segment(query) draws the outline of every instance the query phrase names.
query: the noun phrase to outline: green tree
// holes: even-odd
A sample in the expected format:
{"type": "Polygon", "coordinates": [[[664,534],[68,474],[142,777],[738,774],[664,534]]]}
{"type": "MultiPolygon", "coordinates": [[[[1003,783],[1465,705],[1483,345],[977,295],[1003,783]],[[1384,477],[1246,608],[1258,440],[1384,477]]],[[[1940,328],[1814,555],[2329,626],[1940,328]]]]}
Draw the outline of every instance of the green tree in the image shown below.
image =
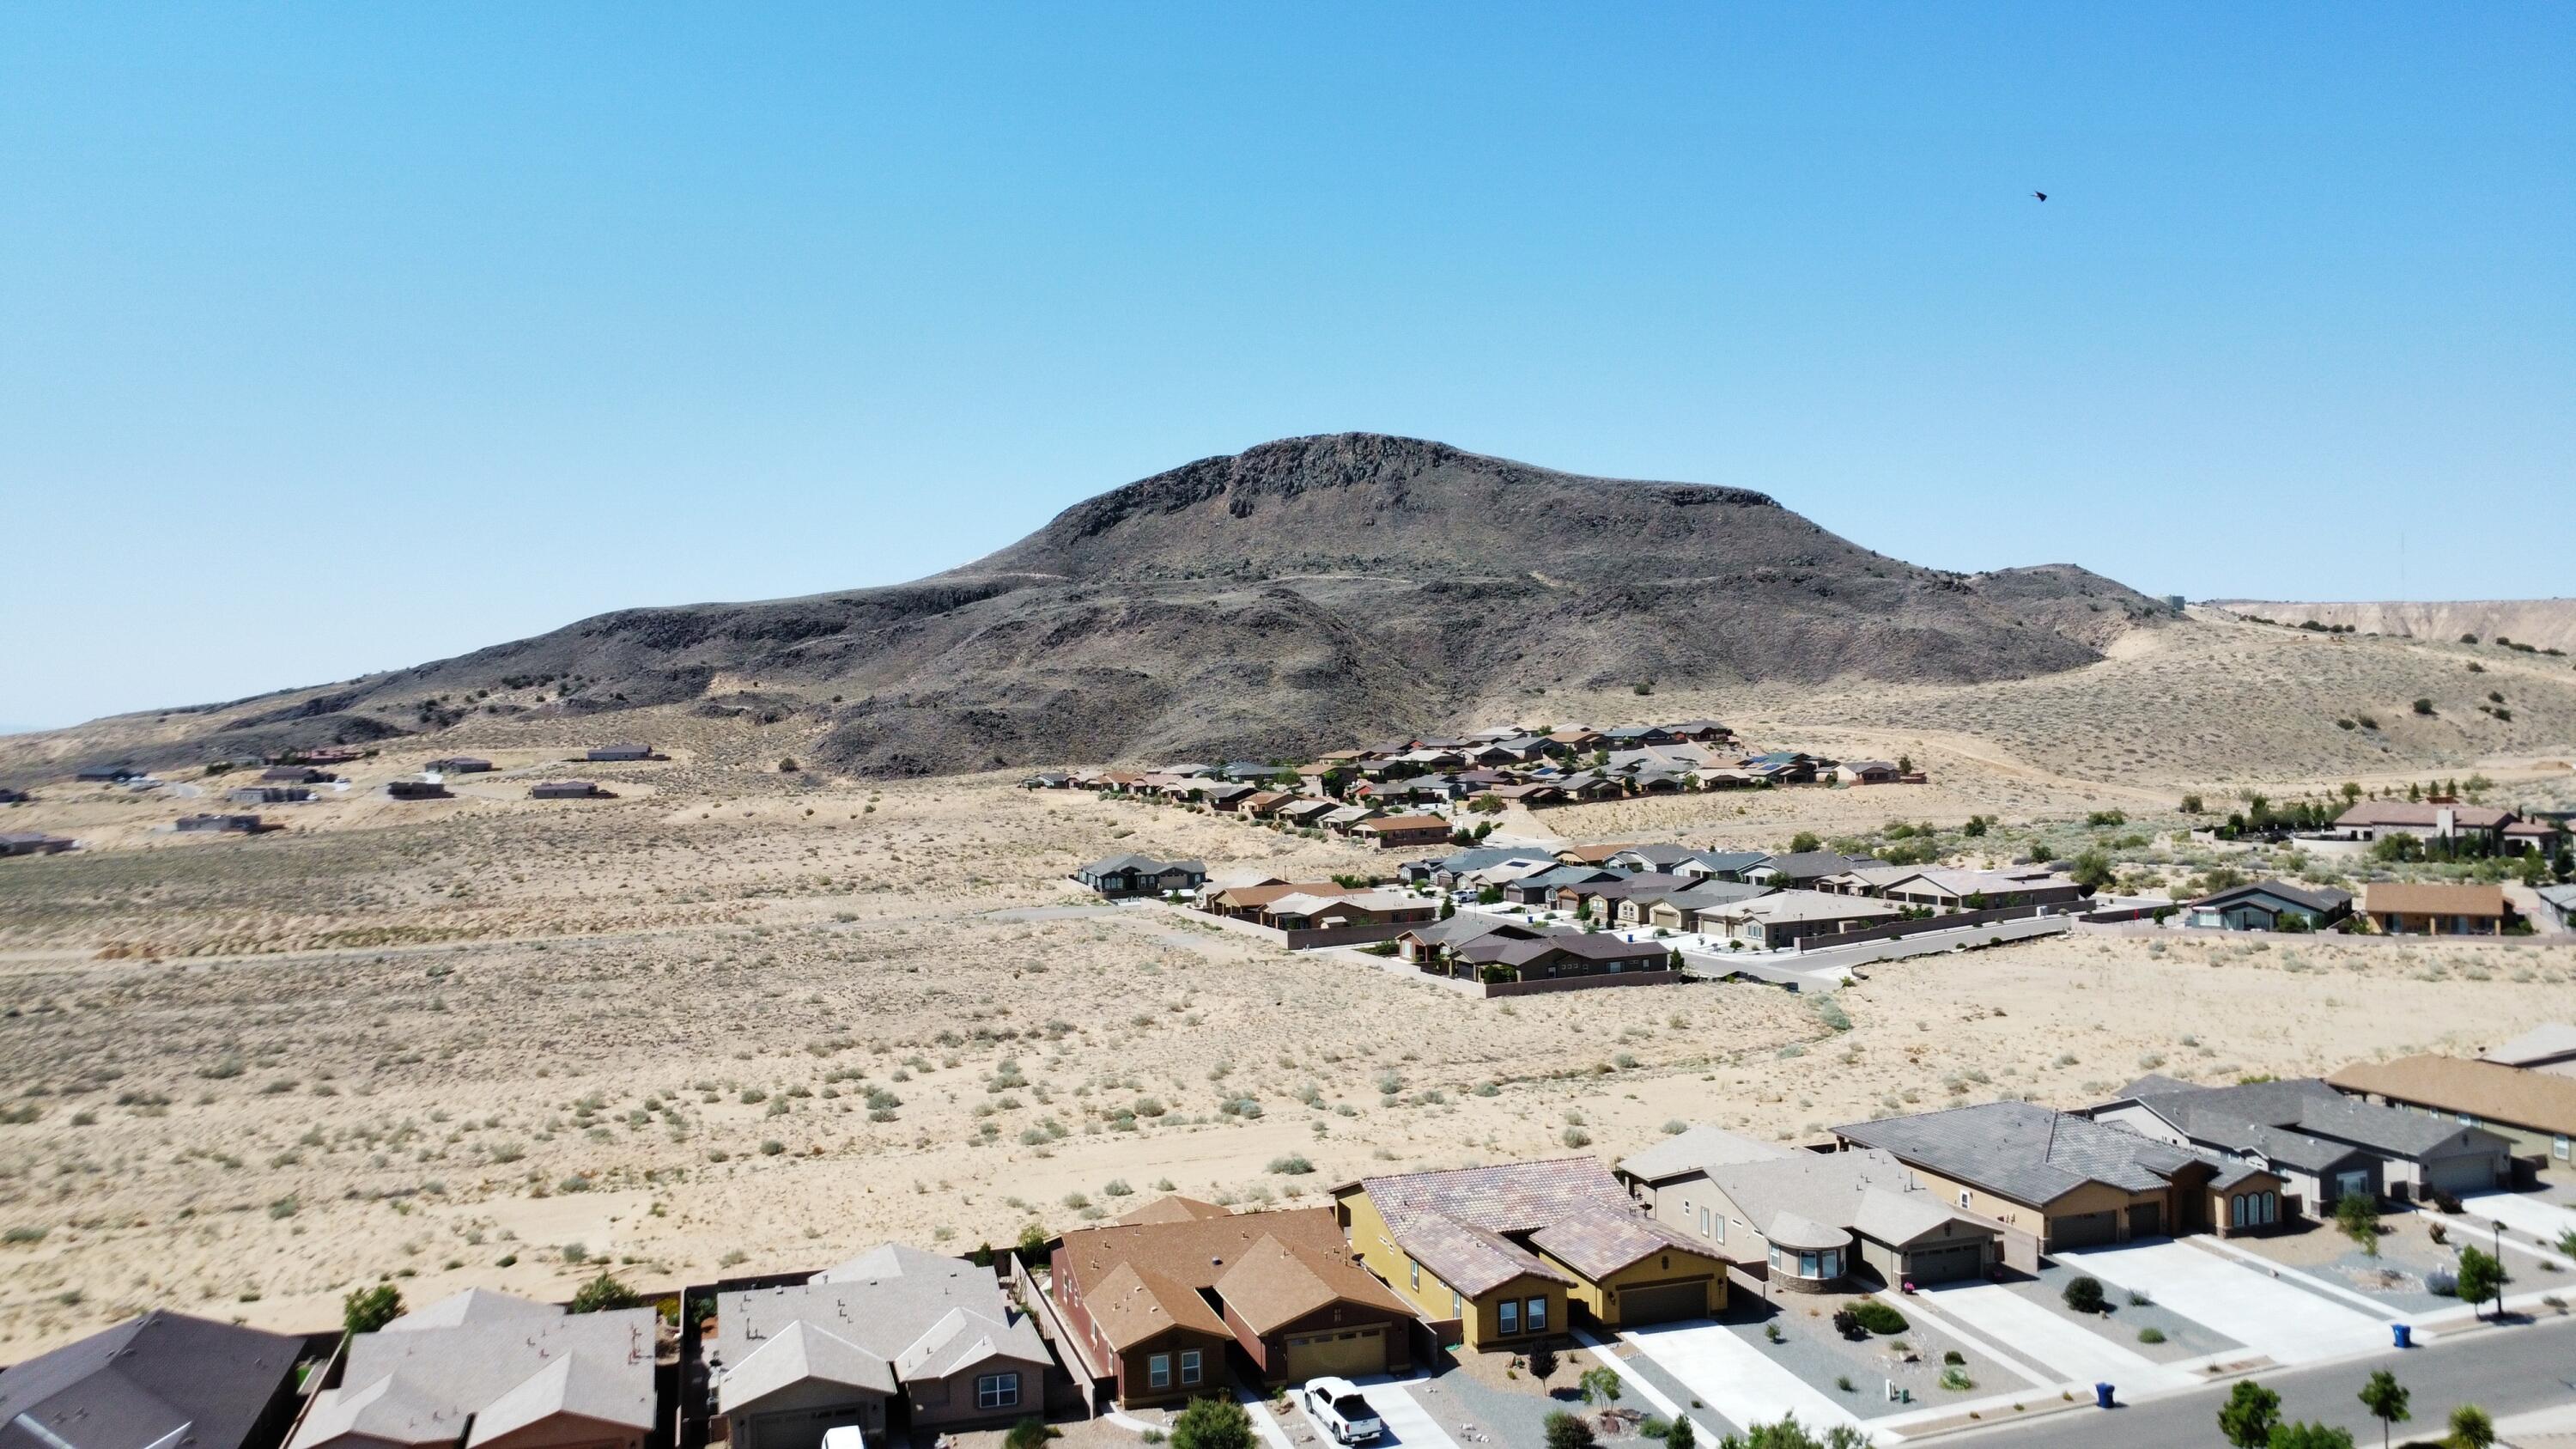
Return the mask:
{"type": "Polygon", "coordinates": [[[1812,832],[1802,831],[1794,835],[1789,847],[1790,854],[1817,851],[1821,845],[1819,837],[1812,832]]]}
{"type": "Polygon", "coordinates": [[[2217,1420],[2223,1436],[2236,1449],[2269,1449],[2271,1433],[2278,1421],[2280,1395],[2251,1380],[2240,1380],[2235,1385],[2228,1400],[2218,1409],[2217,1420]]]}
{"type": "Polygon", "coordinates": [[[1060,1437],[1060,1432],[1036,1416],[1019,1419],[1007,1433],[1004,1440],[1004,1449],[1039,1449],[1049,1440],[1060,1437]]]}
{"type": "Polygon", "coordinates": [[[2392,1372],[2384,1369],[2373,1372],[2358,1395],[2359,1399],[2383,1425],[2383,1445],[2387,1445],[2393,1423],[2410,1421],[2410,1391],[2399,1384],[2392,1372]]]}
{"type": "Polygon", "coordinates": [[[2347,1193],[2338,1199],[2333,1209],[2337,1230],[2356,1244],[2366,1256],[2376,1258],[2379,1254],[2379,1215],[2375,1199],[2366,1192],[2347,1193]]]}
{"type": "Polygon", "coordinates": [[[2491,1417],[2480,1407],[2474,1404],[2463,1404],[2454,1409],[2449,1417],[2450,1442],[2459,1449],[2488,1449],[2495,1443],[2495,1431],[2491,1417]]]}
{"type": "Polygon", "coordinates": [[[1531,1348],[1527,1356],[1527,1365],[1532,1376],[1542,1382],[1551,1377],[1557,1368],[1557,1357],[1554,1350],[1544,1345],[1531,1348]]]}
{"type": "Polygon", "coordinates": [[[1175,1449],[1254,1449],[1255,1439],[1249,1415],[1242,1405],[1230,1399],[1209,1397],[1194,1400],[1174,1419],[1168,1439],[1175,1449]]]}
{"type": "Polygon", "coordinates": [[[1046,1256],[1050,1238],[1042,1224],[1032,1221],[1022,1229],[1016,1241],[1017,1252],[1024,1261],[1036,1262],[1046,1256]]]}
{"type": "Polygon", "coordinates": [[[2063,1300],[2070,1309],[2079,1313],[2096,1314],[2103,1312],[2105,1307],[2104,1290],[2099,1280],[2089,1276],[2078,1276],[2068,1282],[2062,1293],[2063,1300]]]}
{"type": "Polygon", "coordinates": [[[2266,1442],[2266,1449],[2354,1449],[2353,1439],[2348,1431],[2318,1423],[2299,1422],[2274,1425],[2266,1442]]]}
{"type": "Polygon", "coordinates": [[[2501,1312],[2501,1288],[2512,1280],[2495,1256],[2474,1247],[2464,1246],[2461,1251],[2457,1275],[2457,1286],[2459,1297],[2473,1305],[2491,1298],[2496,1299],[2499,1316],[2501,1312]]]}
{"type": "Polygon", "coordinates": [[[639,1306],[642,1300],[638,1294],[604,1268],[596,1277],[583,1284],[576,1292],[569,1305],[569,1311],[576,1314],[627,1309],[639,1306]]]}
{"type": "Polygon", "coordinates": [[[383,1283],[372,1288],[352,1290],[344,1296],[344,1328],[350,1334],[376,1332],[403,1313],[404,1304],[399,1291],[393,1284],[383,1283]]]}
{"type": "Polygon", "coordinates": [[[1592,1449],[1596,1442],[1596,1436],[1590,1424],[1579,1415],[1564,1411],[1555,1411],[1546,1416],[1544,1436],[1547,1449],[1592,1449]]]}
{"type": "Polygon", "coordinates": [[[1621,1395],[1621,1380],[1615,1370],[1602,1366],[1588,1370],[1579,1377],[1578,1385],[1583,1401],[1588,1405],[1609,1405],[1617,1402],[1621,1395]]]}
{"type": "Polygon", "coordinates": [[[1666,1449],[1694,1449],[1696,1438],[1695,1431],[1687,1416],[1673,1419],[1663,1441],[1666,1449]]]}
{"type": "Polygon", "coordinates": [[[2087,848],[2076,857],[2070,873],[2078,885],[2097,891],[2110,885],[2115,877],[2114,867],[2107,854],[2099,848],[2087,848]]]}

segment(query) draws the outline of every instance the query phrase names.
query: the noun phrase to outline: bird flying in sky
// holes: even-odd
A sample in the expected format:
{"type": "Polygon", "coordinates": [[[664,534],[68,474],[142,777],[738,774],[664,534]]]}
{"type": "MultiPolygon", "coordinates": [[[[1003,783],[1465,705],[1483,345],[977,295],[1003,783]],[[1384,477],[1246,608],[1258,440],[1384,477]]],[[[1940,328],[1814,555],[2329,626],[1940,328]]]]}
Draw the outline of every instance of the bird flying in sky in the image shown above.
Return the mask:
{"type": "Polygon", "coordinates": [[[2043,191],[2034,191],[2033,194],[2036,199],[2044,204],[2048,199],[2048,195],[2043,191]]]}

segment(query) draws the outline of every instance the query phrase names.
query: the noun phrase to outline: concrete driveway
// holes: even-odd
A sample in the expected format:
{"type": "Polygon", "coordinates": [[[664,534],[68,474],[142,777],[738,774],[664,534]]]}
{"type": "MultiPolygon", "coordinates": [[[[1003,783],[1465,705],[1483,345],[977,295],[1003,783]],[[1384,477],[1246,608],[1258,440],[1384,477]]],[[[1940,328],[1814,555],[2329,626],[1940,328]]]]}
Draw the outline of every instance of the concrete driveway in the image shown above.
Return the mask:
{"type": "Polygon", "coordinates": [[[2135,1351],[2067,1321],[2008,1288],[1994,1284],[1965,1284],[1917,1290],[1936,1312],[1952,1318],[2062,1379],[2085,1384],[2110,1382],[2134,1392],[2173,1387],[2193,1381],[2190,1374],[2149,1359],[2135,1351]]]}
{"type": "Polygon", "coordinates": [[[2499,1221],[2509,1230],[2529,1235],[2553,1247],[2564,1234],[2576,1231],[2576,1208],[2532,1196],[2507,1192],[2495,1192],[2461,1198],[2464,1214],[2499,1221]]]}
{"type": "MultiPolygon", "coordinates": [[[[1460,1449],[1456,1442],[1398,1381],[1381,1380],[1360,1382],[1361,1394],[1378,1413],[1384,1433],[1376,1443],[1379,1449],[1391,1449],[1395,1446],[1411,1446],[1415,1449],[1460,1449]]],[[[1293,1412],[1313,1432],[1320,1443],[1329,1446],[1337,1442],[1306,1407],[1301,1385],[1294,1385],[1288,1392],[1293,1412]]]]}
{"type": "Polygon", "coordinates": [[[1841,1423],[1867,1429],[1865,1424],[1829,1397],[1720,1324],[1637,1330],[1622,1335],[1720,1416],[1741,1427],[1776,1421],[1793,1413],[1802,1425],[1817,1430],[1841,1423]]]}
{"type": "Polygon", "coordinates": [[[2373,1317],[2282,1281],[2257,1268],[2182,1241],[2158,1240],[2117,1247],[2062,1251],[2054,1257],[2117,1288],[2143,1292],[2168,1309],[2288,1366],[2388,1347],[2391,1337],[2387,1319],[2373,1317]]]}

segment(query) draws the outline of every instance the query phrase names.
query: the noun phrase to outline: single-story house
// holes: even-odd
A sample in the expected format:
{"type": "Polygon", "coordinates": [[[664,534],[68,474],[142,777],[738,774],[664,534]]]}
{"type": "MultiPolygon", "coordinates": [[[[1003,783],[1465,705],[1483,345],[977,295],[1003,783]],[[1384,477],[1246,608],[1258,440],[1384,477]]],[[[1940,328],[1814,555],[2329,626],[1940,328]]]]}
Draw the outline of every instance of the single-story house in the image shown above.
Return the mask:
{"type": "Polygon", "coordinates": [[[2427,1114],[2409,1113],[2351,1096],[2314,1077],[2204,1088],[2152,1073],[2128,1084],[2116,1097],[2084,1115],[2178,1145],[2199,1147],[2269,1168],[2282,1177],[2285,1217],[2302,1210],[2322,1218],[2346,1195],[2419,1201],[2435,1191],[2458,1195],[2511,1185],[2509,1142],[2493,1133],[2427,1114]]]}
{"type": "Polygon", "coordinates": [[[1209,1396],[1231,1381],[1231,1355],[1239,1352],[1262,1383],[1298,1382],[1324,1374],[1352,1377],[1408,1372],[1414,1360],[1409,1306],[1359,1266],[1332,1210],[1321,1208],[1234,1214],[1212,1204],[1170,1197],[1125,1215],[1115,1224],[1067,1232],[1052,1250],[1048,1291],[1062,1315],[1081,1368],[1127,1408],[1209,1396]]]}
{"type": "Polygon", "coordinates": [[[2426,1054],[2377,1063],[2355,1063],[2330,1074],[2325,1080],[2337,1089],[2408,1110],[2446,1115],[2463,1125],[2481,1127],[2506,1139],[2520,1156],[2533,1161],[2544,1170],[2566,1171],[2571,1164],[2571,1140],[2576,1140],[2576,1078],[2488,1062],[2426,1054]]]}
{"type": "Polygon", "coordinates": [[[309,786],[250,786],[236,787],[226,792],[225,802],[240,805],[262,805],[310,802],[316,798],[315,793],[309,786]]]}
{"type": "Polygon", "coordinates": [[[33,855],[62,853],[74,849],[78,843],[73,839],[40,832],[0,832],[0,858],[33,855]]]}
{"type": "Polygon", "coordinates": [[[309,765],[291,764],[274,766],[265,769],[258,778],[264,783],[305,784],[331,783],[339,779],[336,774],[309,765]]]}
{"type": "Polygon", "coordinates": [[[318,1390],[286,1449],[642,1449],[657,1422],[654,1365],[658,1315],[649,1307],[571,1315],[562,1308],[480,1290],[467,1291],[347,1340],[337,1381],[318,1390]]]}
{"type": "Polygon", "coordinates": [[[1438,857],[1404,861],[1397,866],[1398,876],[1409,883],[1429,883],[1446,887],[1456,883],[1463,876],[1490,866],[1522,861],[1542,862],[1553,866],[1553,857],[1547,851],[1535,848],[1471,847],[1438,857]]]}
{"type": "Polygon", "coordinates": [[[1551,927],[1490,931],[1449,943],[1439,955],[1447,975],[1490,981],[1536,981],[1612,976],[1669,969],[1670,953],[1664,945],[1653,940],[1630,942],[1610,933],[1551,927]]]}
{"type": "Polygon", "coordinates": [[[1205,802],[1212,810],[1223,813],[1238,813],[1249,800],[1266,793],[1251,785],[1230,783],[1207,783],[1194,790],[1195,797],[1205,802]]]}
{"type": "Polygon", "coordinates": [[[2041,1256],[2063,1249],[2105,1245],[2142,1237],[2212,1231],[2224,1236],[2268,1228],[2281,1221],[2281,1178],[2270,1170],[2177,1147],[2130,1130],[2031,1103],[2008,1100],[1837,1127],[1834,1134],[1846,1147],[1875,1148],[1892,1156],[1959,1209],[2002,1225],[2006,1264],[2033,1273],[2041,1256]]]}
{"type": "Polygon", "coordinates": [[[1738,762],[1740,767],[1779,784],[1812,783],[1820,772],[1832,768],[1832,762],[1802,752],[1774,751],[1745,757],[1738,762]]]}
{"type": "Polygon", "coordinates": [[[1664,725],[1664,732],[1676,740],[1706,743],[1714,743],[1731,739],[1734,733],[1731,728],[1715,720],[1699,719],[1664,725]]]}
{"type": "Polygon", "coordinates": [[[2181,912],[2185,926],[2240,930],[2321,929],[2351,916],[2352,898],[2349,892],[2327,887],[2297,887],[2273,878],[2225,890],[2185,903],[2181,912]]]}
{"type": "Polygon", "coordinates": [[[2371,882],[2364,885],[2362,911],[2383,934],[2484,935],[2504,934],[2514,918],[2513,910],[2500,885],[2371,882]]]}
{"type": "Polygon", "coordinates": [[[1701,916],[1707,911],[1742,902],[1771,893],[1771,887],[1703,878],[1677,893],[1654,898],[1645,903],[1643,926],[1677,932],[1695,932],[1701,929],[1701,916]]]}
{"type": "Polygon", "coordinates": [[[2492,850],[2502,845],[2504,828],[2518,818],[2511,811],[2444,800],[2420,802],[2389,800],[2358,801],[2334,821],[2331,829],[2342,838],[2372,842],[2393,835],[2411,835],[2423,840],[2475,838],[2492,850]]]}
{"type": "Polygon", "coordinates": [[[84,767],[77,770],[73,779],[79,782],[92,783],[120,783],[140,777],[144,773],[128,765],[111,765],[84,767]]]}
{"type": "Polygon", "coordinates": [[[538,799],[615,798],[614,792],[607,790],[595,782],[583,780],[542,781],[529,789],[529,798],[538,799]]]}
{"type": "Polygon", "coordinates": [[[1279,814],[1282,809],[1296,803],[1299,799],[1293,792],[1275,789],[1258,791],[1243,798],[1236,807],[1237,812],[1254,819],[1269,819],[1279,814]]]}
{"type": "Polygon", "coordinates": [[[156,1309],[47,1352],[22,1360],[0,1374],[0,1443],[12,1449],[131,1449],[183,1445],[193,1449],[271,1449],[283,1440],[300,1406],[298,1366],[304,1339],[156,1309]]]}
{"type": "Polygon", "coordinates": [[[1021,784],[1023,788],[1032,790],[1070,788],[1074,778],[1070,773],[1062,771],[1040,771],[1023,778],[1021,784]]]}
{"type": "Polygon", "coordinates": [[[1254,920],[1273,902],[1292,896],[1327,897],[1357,895],[1366,887],[1346,887],[1330,881],[1314,882],[1287,882],[1270,877],[1250,881],[1207,882],[1196,894],[1196,908],[1208,913],[1237,919],[1254,920]]]}
{"type": "Polygon", "coordinates": [[[1841,783],[1852,786],[1877,785],[1897,782],[1902,774],[1895,763],[1879,760],[1846,761],[1835,768],[1835,778],[1841,783]]]}
{"type": "Polygon", "coordinates": [[[1323,815],[1317,823],[1337,835],[1350,836],[1360,825],[1378,818],[1381,812],[1366,805],[1351,804],[1342,806],[1323,815]]]}
{"type": "Polygon", "coordinates": [[[2562,929],[2576,929],[2576,882],[2538,887],[2535,892],[2551,912],[2555,914],[2562,929]]]}
{"type": "Polygon", "coordinates": [[[1161,861],[1144,855],[1130,853],[1110,857],[1081,866],[1070,877],[1103,897],[1116,898],[1194,891],[1208,879],[1204,864],[1196,860],[1161,861]]]}
{"type": "Polygon", "coordinates": [[[889,1243],[794,1285],[721,1293],[717,1300],[718,1333],[708,1353],[709,1377],[732,1449],[817,1449],[833,1425],[857,1425],[873,1444],[890,1431],[940,1430],[1007,1423],[1042,1413],[1054,1360],[1034,1321],[1004,1294],[991,1267],[889,1243]]]}
{"type": "Polygon", "coordinates": [[[591,762],[616,762],[653,760],[657,757],[652,747],[645,744],[622,743],[588,749],[584,760],[591,762]]]}
{"type": "Polygon", "coordinates": [[[1281,806],[1276,812],[1276,817],[1292,827],[1305,828],[1319,825],[1323,818],[1338,808],[1337,802],[1329,799],[1306,799],[1300,798],[1281,806]]]}
{"type": "Polygon", "coordinates": [[[1739,872],[1741,880],[1783,888],[1805,887],[1863,866],[1876,867],[1886,863],[1870,857],[1850,857],[1833,851],[1817,850],[1772,856],[1739,872]]]}
{"type": "Polygon", "coordinates": [[[2479,1054],[2479,1060],[2516,1068],[2576,1078],[2576,1023],[2546,1023],[2479,1054]]]}
{"type": "Polygon", "coordinates": [[[1844,1291],[1859,1286],[1892,1287],[1984,1278],[2002,1261],[2003,1227],[1945,1202],[1891,1155],[1868,1149],[1824,1153],[1786,1150],[1703,1123],[1619,1163],[1616,1176],[1652,1217],[1691,1236],[1756,1278],[1790,1292],[1844,1291]]]}
{"type": "Polygon", "coordinates": [[[1363,1262],[1430,1324],[1435,1340],[1472,1350],[1521,1349],[1562,1340],[1577,1313],[1606,1331],[1705,1317],[1726,1307],[1725,1262],[1690,1238],[1642,1213],[1597,1159],[1578,1157],[1364,1179],[1332,1188],[1338,1221],[1363,1262]]]}
{"type": "Polygon", "coordinates": [[[181,833],[233,833],[256,834],[264,828],[261,817],[255,814],[219,814],[208,813],[183,816],[176,821],[174,828],[181,833]]]}
{"type": "Polygon", "coordinates": [[[1757,851],[1729,851],[1709,850],[1695,853],[1694,857],[1677,862],[1672,872],[1688,879],[1742,883],[1745,879],[1745,872],[1768,862],[1772,857],[1757,851]]]}
{"type": "Polygon", "coordinates": [[[1590,866],[1562,865],[1552,869],[1532,874],[1504,884],[1502,890],[1507,900],[1515,904],[1552,908],[1558,891],[1567,886],[1599,883],[1626,879],[1621,873],[1590,866]]]}
{"type": "Polygon", "coordinates": [[[398,779],[386,783],[387,798],[398,800],[423,800],[451,798],[451,794],[441,782],[432,780],[398,779]]]}
{"type": "Polygon", "coordinates": [[[1890,902],[1863,897],[1848,897],[1810,890],[1781,889],[1754,897],[1701,908],[1695,913],[1697,931],[1739,941],[1755,949],[1779,949],[1809,938],[1882,925],[1901,918],[1904,908],[1890,902]]]}
{"type": "Polygon", "coordinates": [[[480,757],[450,756],[429,761],[423,768],[445,774],[459,774],[492,772],[495,767],[492,761],[480,757]]]}
{"type": "Polygon", "coordinates": [[[1400,815],[1364,820],[1351,827],[1353,836],[1372,842],[1380,849],[1397,849],[1439,845],[1448,842],[1453,828],[1447,820],[1438,816],[1416,815],[1400,815]]]}
{"type": "Polygon", "coordinates": [[[1431,922],[1438,916],[1439,902],[1407,891],[1390,889],[1349,891],[1336,888],[1320,894],[1292,892],[1250,909],[1244,917],[1262,926],[1289,931],[1332,930],[1359,927],[1399,926],[1431,922]]]}

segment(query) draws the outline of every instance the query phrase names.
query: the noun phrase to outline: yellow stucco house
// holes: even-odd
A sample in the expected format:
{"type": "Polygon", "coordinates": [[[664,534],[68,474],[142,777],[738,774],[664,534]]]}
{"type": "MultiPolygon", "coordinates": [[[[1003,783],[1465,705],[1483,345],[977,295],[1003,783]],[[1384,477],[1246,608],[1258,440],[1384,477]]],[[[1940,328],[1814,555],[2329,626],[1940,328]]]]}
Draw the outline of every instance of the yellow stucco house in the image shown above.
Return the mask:
{"type": "Polygon", "coordinates": [[[1725,1264],[1682,1234],[1645,1216],[1596,1159],[1569,1159],[1364,1179],[1333,1188],[1337,1217],[1364,1264],[1420,1313],[1439,1343],[1472,1350],[1528,1348],[1563,1336],[1576,1320],[1607,1329],[1706,1316],[1725,1308],[1725,1264]]]}

